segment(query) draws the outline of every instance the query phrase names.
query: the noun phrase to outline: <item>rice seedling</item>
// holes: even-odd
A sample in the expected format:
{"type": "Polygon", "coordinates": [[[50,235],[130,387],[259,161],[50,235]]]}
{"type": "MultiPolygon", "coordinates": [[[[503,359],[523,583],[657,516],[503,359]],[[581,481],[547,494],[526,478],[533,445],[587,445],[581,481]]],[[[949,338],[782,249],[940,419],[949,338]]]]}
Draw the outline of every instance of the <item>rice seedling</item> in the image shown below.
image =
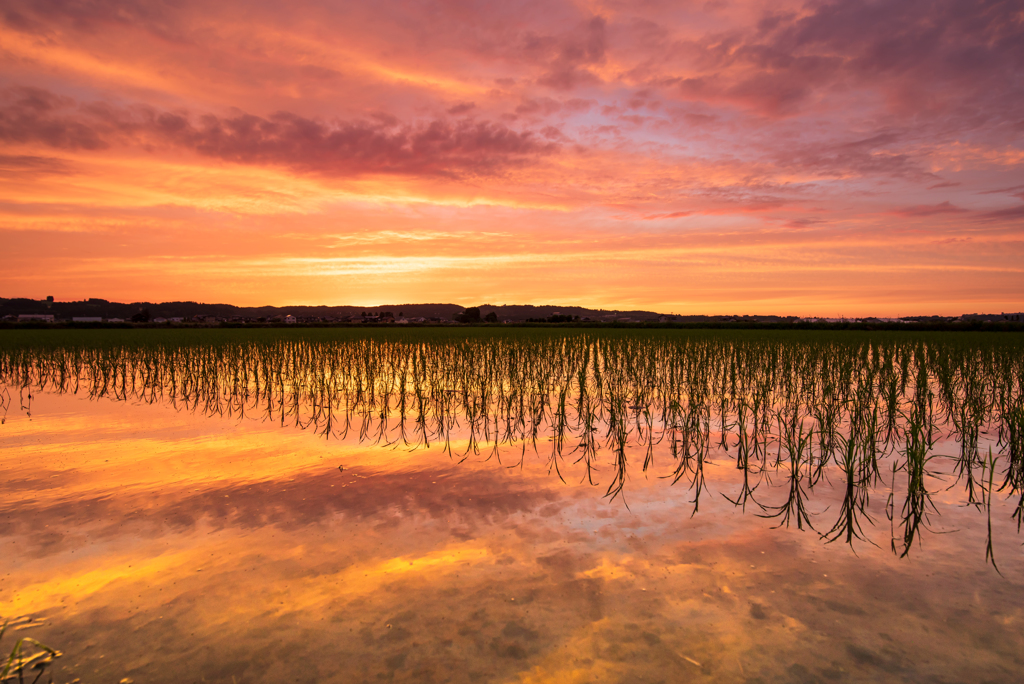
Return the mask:
{"type": "Polygon", "coordinates": [[[695,514],[706,491],[705,466],[729,458],[740,472],[739,492],[726,498],[744,511],[748,503],[779,524],[814,529],[810,500],[815,488],[841,479],[844,502],[826,540],[864,540],[871,491],[888,479],[893,552],[906,555],[933,513],[933,475],[950,465],[954,486],[961,486],[967,503],[990,506],[994,491],[1013,501],[1018,528],[1024,518],[1024,356],[1018,336],[963,333],[850,333],[426,329],[358,331],[11,331],[0,337],[0,411],[13,411],[15,396],[27,412],[35,392],[69,393],[116,401],[164,402],[184,411],[233,419],[254,418],[313,431],[327,439],[352,439],[397,450],[437,446],[457,462],[473,456],[492,458],[506,467],[521,467],[533,453],[563,482],[574,468],[582,482],[603,486],[609,501],[624,498],[633,468],[644,474],[661,466],[672,484],[687,482],[695,514]],[[936,444],[957,443],[957,456],[937,461],[936,444]],[[785,504],[769,506],[763,496],[774,490],[785,494],[785,504]],[[986,462],[979,453],[990,445],[998,459],[986,462]],[[672,463],[658,466],[663,452],[672,463]]]}
{"type": "Polygon", "coordinates": [[[993,482],[997,459],[993,455],[990,448],[987,459],[983,463],[982,478],[982,482],[985,483],[985,473],[988,473],[987,484],[983,485],[983,499],[982,503],[986,513],[987,528],[985,557],[987,562],[991,563],[994,569],[999,572],[995,559],[993,543],[991,507],[993,490],[993,482]]]}
{"type": "Polygon", "coordinates": [[[922,404],[917,403],[912,411],[905,430],[903,460],[893,460],[893,484],[887,508],[890,521],[895,527],[895,511],[896,479],[898,471],[904,471],[906,482],[906,493],[901,512],[899,526],[902,531],[902,540],[892,534],[892,550],[903,558],[908,555],[922,525],[927,526],[930,512],[937,512],[928,489],[926,480],[928,476],[927,465],[931,459],[930,450],[932,446],[924,417],[916,411],[923,410],[922,404]],[[902,542],[902,548],[898,548],[898,540],[902,542]]]}
{"type": "Polygon", "coordinates": [[[870,488],[862,486],[864,477],[861,460],[858,456],[859,444],[854,437],[847,438],[841,435],[837,437],[841,445],[838,462],[844,477],[843,501],[838,518],[832,528],[822,535],[828,544],[842,538],[851,548],[855,540],[872,543],[864,531],[862,521],[874,523],[867,511],[870,493],[870,488]]]}
{"type": "MultiPolygon", "coordinates": [[[[16,641],[10,653],[5,661],[0,661],[0,682],[10,681],[16,679],[20,684],[24,684],[26,672],[30,675],[35,671],[35,677],[31,680],[31,684],[37,684],[53,663],[55,659],[61,657],[62,653],[30,637],[24,637],[16,641]]],[[[0,627],[0,642],[1,644],[11,621],[5,621],[0,627]]],[[[49,680],[52,684],[52,675],[49,680]]]]}

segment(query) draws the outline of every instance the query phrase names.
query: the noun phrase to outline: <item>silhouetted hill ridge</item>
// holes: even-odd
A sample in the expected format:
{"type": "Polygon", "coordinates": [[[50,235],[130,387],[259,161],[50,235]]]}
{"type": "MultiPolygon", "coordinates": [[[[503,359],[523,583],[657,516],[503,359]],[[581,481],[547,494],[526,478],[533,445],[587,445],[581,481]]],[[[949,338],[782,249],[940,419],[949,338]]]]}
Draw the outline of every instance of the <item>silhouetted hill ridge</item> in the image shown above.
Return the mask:
{"type": "MultiPolygon", "coordinates": [[[[75,317],[130,318],[146,309],[152,318],[159,317],[163,318],[209,316],[228,319],[238,317],[254,319],[288,315],[304,318],[344,318],[389,313],[396,317],[451,320],[466,309],[462,306],[444,303],[404,304],[390,304],[371,307],[314,305],[242,307],[228,304],[188,301],[119,303],[101,299],[92,299],[68,302],[11,298],[0,298],[0,316],[32,314],[53,314],[55,318],[67,320],[75,317]]],[[[524,321],[531,318],[545,318],[555,315],[567,315],[592,318],[596,320],[613,320],[619,318],[630,318],[636,320],[657,320],[662,314],[640,310],[605,310],[571,306],[497,305],[479,305],[482,317],[494,311],[500,320],[524,321]]]]}

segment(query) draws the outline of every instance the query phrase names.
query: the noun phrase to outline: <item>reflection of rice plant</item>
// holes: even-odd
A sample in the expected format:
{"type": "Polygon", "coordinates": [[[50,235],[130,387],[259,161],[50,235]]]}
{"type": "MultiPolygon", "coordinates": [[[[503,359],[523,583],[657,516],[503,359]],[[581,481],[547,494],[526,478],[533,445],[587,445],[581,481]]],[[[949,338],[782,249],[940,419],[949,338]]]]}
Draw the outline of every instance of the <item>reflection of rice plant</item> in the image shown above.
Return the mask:
{"type": "MultiPolygon", "coordinates": [[[[21,684],[25,681],[25,670],[37,672],[31,684],[36,684],[56,658],[61,657],[61,653],[29,637],[23,637],[16,642],[6,661],[0,662],[0,682],[16,679],[21,684]]],[[[10,623],[6,620],[0,629],[0,643],[10,623]]],[[[52,675],[50,680],[52,684],[52,675]]]]}
{"type": "Polygon", "coordinates": [[[704,467],[727,451],[743,474],[739,491],[728,499],[742,509],[748,502],[780,524],[814,528],[808,500],[815,488],[841,475],[845,484],[843,509],[826,537],[851,542],[863,539],[870,491],[882,484],[885,459],[895,461],[892,486],[906,478],[906,490],[893,493],[886,511],[893,517],[894,551],[905,555],[926,527],[938,468],[932,448],[940,438],[956,440],[959,454],[948,463],[969,504],[991,503],[991,488],[1014,500],[1017,523],[1024,522],[1024,346],[1017,337],[967,333],[937,334],[666,331],[591,331],[424,329],[413,331],[116,331],[56,331],[35,337],[0,336],[0,393],[0,411],[11,404],[11,393],[65,392],[124,401],[167,402],[183,410],[211,415],[257,418],[310,429],[326,437],[351,438],[410,449],[438,444],[454,459],[516,453],[512,466],[522,466],[528,451],[543,452],[549,471],[566,480],[568,456],[584,481],[605,486],[609,499],[624,497],[631,468],[646,472],[654,466],[656,444],[665,444],[672,459],[670,481],[687,480],[695,513],[705,490],[704,467]],[[773,480],[789,493],[783,506],[768,506],[773,480]],[[992,442],[999,460],[984,462],[982,442],[992,442]]]}
{"type": "Polygon", "coordinates": [[[769,507],[774,513],[758,514],[762,517],[779,519],[778,526],[789,526],[794,519],[798,528],[802,530],[805,523],[810,529],[814,529],[806,503],[807,495],[803,482],[810,480],[810,474],[803,471],[809,470],[813,461],[812,450],[814,431],[813,425],[804,433],[802,421],[797,413],[793,413],[786,423],[783,446],[789,456],[789,469],[788,473],[789,491],[786,502],[778,506],[769,507]]]}
{"type": "Polygon", "coordinates": [[[891,522],[895,528],[895,516],[896,474],[901,470],[905,472],[906,490],[901,513],[899,526],[902,532],[902,551],[898,546],[898,539],[894,532],[892,540],[892,550],[899,553],[901,558],[907,556],[920,529],[928,526],[929,512],[937,512],[925,479],[931,475],[927,469],[928,463],[935,457],[930,454],[933,443],[930,439],[923,401],[914,402],[907,420],[904,438],[903,461],[896,460],[893,464],[893,485],[886,511],[891,522]]]}
{"type": "Polygon", "coordinates": [[[863,530],[862,520],[873,521],[867,511],[869,500],[869,489],[860,485],[859,478],[864,468],[858,457],[858,442],[854,437],[848,438],[838,434],[839,448],[837,461],[845,480],[844,496],[838,519],[831,529],[822,536],[830,543],[841,538],[852,547],[854,540],[865,541],[872,543],[863,530]]]}
{"type": "Polygon", "coordinates": [[[999,572],[998,567],[996,564],[993,546],[991,514],[991,505],[993,489],[993,479],[996,466],[996,460],[993,456],[990,448],[988,453],[988,457],[983,464],[982,477],[984,499],[983,502],[987,517],[986,561],[990,562],[995,570],[999,572]],[[988,474],[988,479],[987,486],[984,484],[986,470],[988,474]]]}

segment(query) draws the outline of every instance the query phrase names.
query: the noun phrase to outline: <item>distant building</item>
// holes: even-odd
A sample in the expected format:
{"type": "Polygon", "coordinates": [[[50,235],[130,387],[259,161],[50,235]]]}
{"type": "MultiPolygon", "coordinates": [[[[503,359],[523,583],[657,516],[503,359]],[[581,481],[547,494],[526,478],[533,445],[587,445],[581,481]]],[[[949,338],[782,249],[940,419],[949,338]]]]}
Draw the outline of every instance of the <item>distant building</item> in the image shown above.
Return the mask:
{"type": "Polygon", "coordinates": [[[78,323],[99,323],[103,321],[102,317],[72,317],[72,321],[78,323]]]}
{"type": "Polygon", "coordinates": [[[17,316],[19,322],[32,321],[39,321],[53,323],[54,321],[54,314],[21,314],[17,316]]]}
{"type": "Polygon", "coordinates": [[[297,323],[296,322],[296,317],[292,315],[285,315],[284,320],[285,324],[289,324],[289,325],[297,323]]]}
{"type": "Polygon", "coordinates": [[[1011,313],[1004,312],[999,314],[979,314],[975,313],[961,315],[960,320],[964,322],[988,322],[992,323],[1005,322],[1021,322],[1024,318],[1024,313],[1021,312],[1011,313]]]}
{"type": "Polygon", "coordinates": [[[125,319],[119,318],[110,318],[106,320],[109,323],[123,323],[125,319]]]}
{"type": "Polygon", "coordinates": [[[157,317],[151,320],[153,321],[151,322],[159,324],[163,323],[167,323],[169,321],[165,318],[161,317],[157,317]]]}
{"type": "Polygon", "coordinates": [[[167,319],[167,321],[173,323],[181,323],[185,320],[184,319],[183,317],[171,317],[167,319]]]}

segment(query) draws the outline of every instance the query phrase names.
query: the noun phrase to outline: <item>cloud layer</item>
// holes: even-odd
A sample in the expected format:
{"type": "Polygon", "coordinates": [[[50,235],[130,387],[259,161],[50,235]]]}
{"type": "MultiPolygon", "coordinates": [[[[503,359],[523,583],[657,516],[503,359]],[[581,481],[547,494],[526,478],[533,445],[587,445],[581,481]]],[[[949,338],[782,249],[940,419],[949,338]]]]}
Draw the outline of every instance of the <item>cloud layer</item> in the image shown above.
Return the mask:
{"type": "Polygon", "coordinates": [[[286,10],[273,3],[120,2],[14,2],[0,16],[0,142],[0,229],[13,267],[0,281],[8,295],[145,299],[232,299],[240,303],[336,302],[373,304],[384,299],[572,303],[711,313],[727,308],[813,314],[945,313],[1019,306],[1021,189],[1024,135],[1024,18],[1017,3],[960,1],[761,3],[344,3],[301,2],[286,10]],[[71,232],[83,243],[70,260],[59,250],[71,232]],[[353,266],[352,257],[382,264],[378,276],[353,266]],[[131,273],[142,262],[152,277],[145,286],[131,273]],[[190,262],[199,243],[210,263],[190,262]],[[332,267],[309,269],[310,258],[332,267]]]}
{"type": "Polygon", "coordinates": [[[556,151],[558,145],[530,132],[517,132],[498,122],[433,120],[404,125],[393,117],[379,114],[368,120],[326,122],[279,110],[265,117],[240,112],[231,116],[201,115],[194,120],[183,114],[156,111],[150,108],[118,109],[102,103],[78,104],[69,98],[35,88],[21,88],[7,93],[10,104],[0,112],[0,141],[10,144],[35,144],[59,150],[105,150],[115,146],[137,146],[156,153],[163,149],[179,149],[230,162],[251,165],[279,165],[302,171],[314,171],[337,177],[370,173],[410,175],[492,175],[505,167],[556,151]]]}

